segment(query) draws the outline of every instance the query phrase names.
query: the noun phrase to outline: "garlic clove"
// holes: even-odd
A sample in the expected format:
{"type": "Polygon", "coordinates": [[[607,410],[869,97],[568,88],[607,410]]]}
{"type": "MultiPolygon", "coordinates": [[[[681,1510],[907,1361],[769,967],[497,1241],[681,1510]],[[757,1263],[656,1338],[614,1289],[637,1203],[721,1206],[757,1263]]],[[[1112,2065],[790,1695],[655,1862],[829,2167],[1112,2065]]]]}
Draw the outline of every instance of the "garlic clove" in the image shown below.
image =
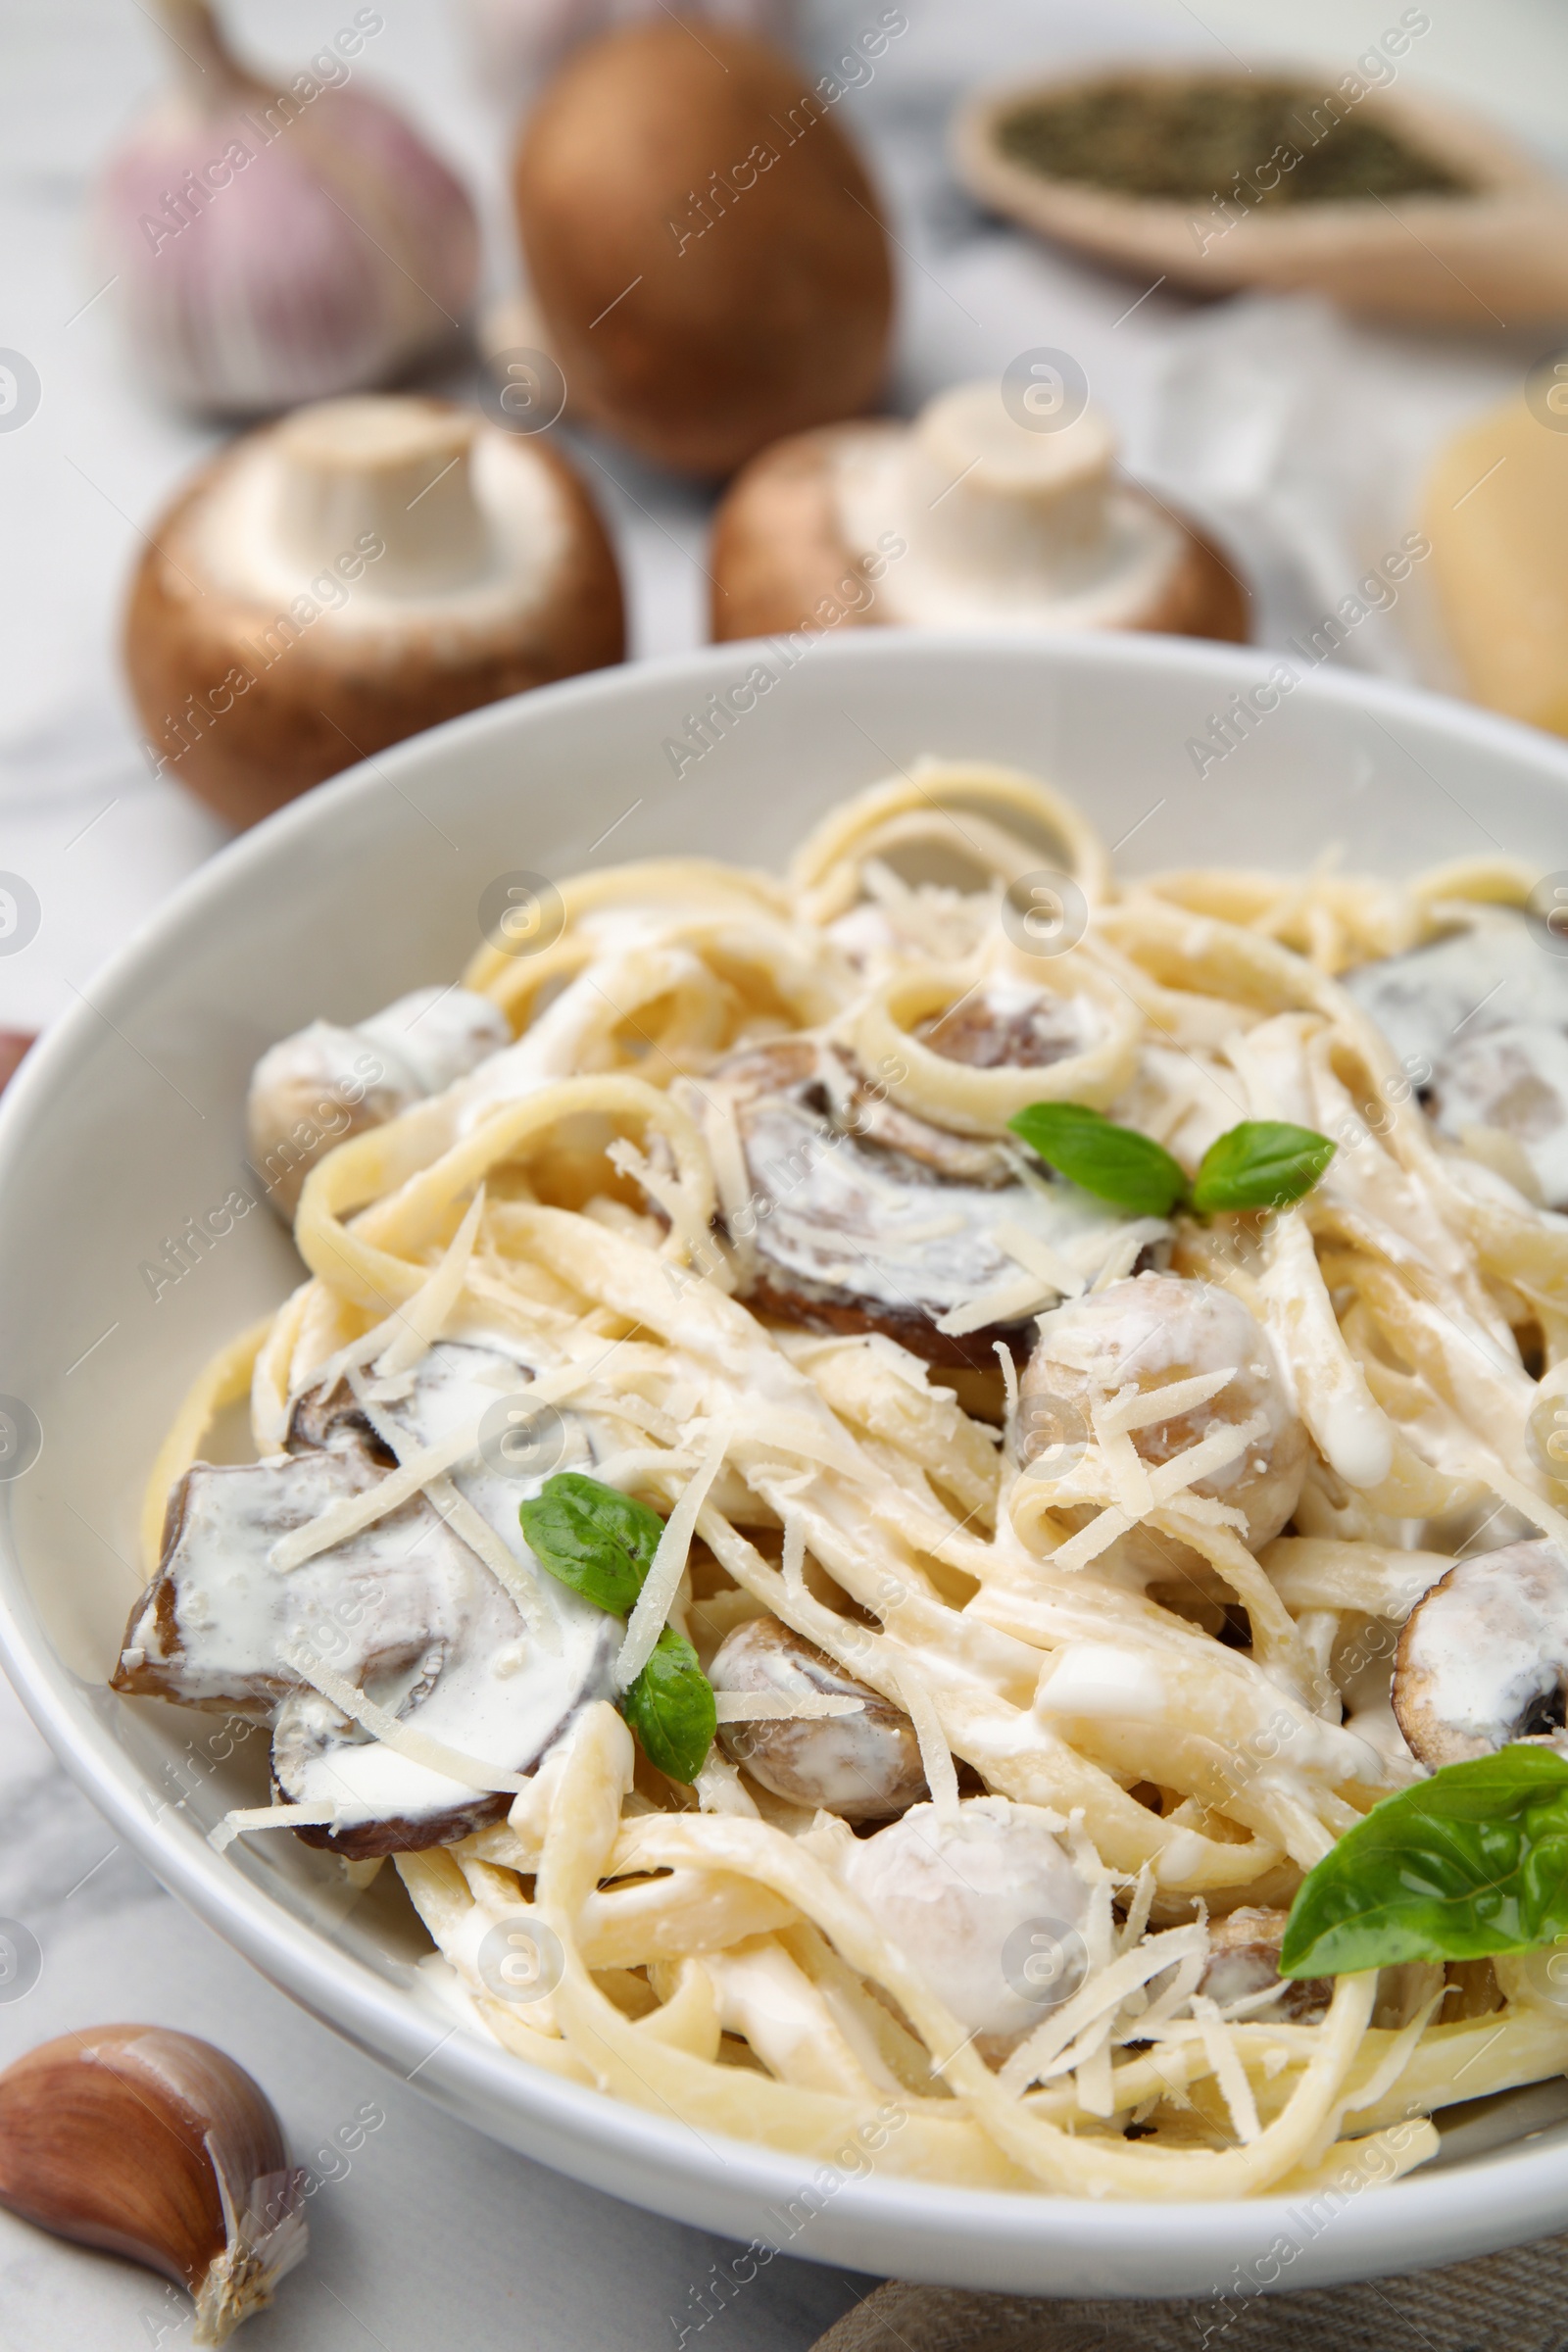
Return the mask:
{"type": "Polygon", "coordinates": [[[303,2258],[308,2243],[303,2169],[289,2165],[277,2115],[256,2082],[220,2050],[191,2035],[155,2026],[118,2025],[74,2032],[36,2048],[0,2075],[0,2205],[58,2235],[136,2261],[189,2289],[196,2303],[195,2344],[222,2344],[243,2320],[270,2304],[276,2282],[303,2258]]]}
{"type": "Polygon", "coordinates": [[[98,194],[98,238],[127,334],[145,373],[178,403],[227,414],[253,413],[386,381],[456,332],[476,285],[479,232],[468,195],[403,118],[380,98],[345,85],[357,68],[338,49],[346,39],[356,59],[370,33],[351,29],[312,60],[313,70],[270,83],[243,70],[226,49],[207,0],[161,0],[176,80],[109,164],[98,194]]]}

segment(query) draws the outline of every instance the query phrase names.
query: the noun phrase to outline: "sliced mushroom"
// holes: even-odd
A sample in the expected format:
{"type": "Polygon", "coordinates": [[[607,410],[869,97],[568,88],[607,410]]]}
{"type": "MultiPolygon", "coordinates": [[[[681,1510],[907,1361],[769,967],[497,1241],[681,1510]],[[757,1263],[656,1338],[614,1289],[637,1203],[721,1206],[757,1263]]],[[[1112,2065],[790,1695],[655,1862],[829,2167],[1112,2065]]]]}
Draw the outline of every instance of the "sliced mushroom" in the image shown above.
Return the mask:
{"type": "Polygon", "coordinates": [[[823,626],[911,623],[955,627],[1112,628],[1166,631],[1241,641],[1248,635],[1246,593],[1235,570],[1196,526],[1115,471],[1115,436],[1102,413],[1087,407],[1076,416],[1017,416],[995,380],[956,387],[929,403],[913,422],[838,423],[781,441],[752,461],[729,491],[715,518],[710,558],[713,636],[722,639],[823,626]]]}
{"type": "MultiPolygon", "coordinates": [[[[1236,1297],[1213,1286],[1165,1273],[1144,1272],[1063,1305],[1042,1320],[1041,1337],[1019,1384],[1018,1451],[1025,1466],[1064,1442],[1089,1439],[1096,1404],[1131,1383],[1144,1396],[1200,1375],[1228,1371],[1233,1376],[1210,1399],[1132,1432],[1132,1446],[1151,1466],[1169,1461],[1215,1431],[1262,1416],[1266,1426],[1230,1461],[1197,1481],[1191,1491],[1246,1513],[1245,1541],[1254,1550],[1281,1531],[1295,1508],[1305,1473],[1309,1447],[1264,1329],[1236,1297]]],[[[1157,1560],[1168,1567],[1171,1546],[1166,1544],[1157,1560]]]]}
{"type": "Polygon", "coordinates": [[[961,1801],[955,1819],[944,1819],[931,1804],[917,1804],[891,1826],[858,1842],[844,1866],[850,1887],[871,1911],[884,1935],[912,1962],[989,2058],[1004,2054],[1079,1987],[1089,1966],[1084,1935],[1090,1890],[1039,1809],[988,1795],[961,1801]]]}
{"type": "MultiPolygon", "coordinates": [[[[1282,1979],[1277,1971],[1288,1913],[1281,1909],[1243,1908],[1208,1924],[1210,1955],[1198,1990],[1223,2007],[1269,1992],[1272,1997],[1246,2011],[1250,2018],[1266,2020],[1270,2015],[1295,2024],[1314,2023],[1326,2013],[1334,1993],[1333,1978],[1282,1979]]],[[[1444,1984],[1442,1965],[1416,1962],[1391,1966],[1380,1971],[1372,2025],[1392,2032],[1409,2023],[1444,1984]]]]}
{"type": "Polygon", "coordinates": [[[1333,1994],[1332,1979],[1281,1979],[1278,1972],[1282,1941],[1289,1915],[1285,1910],[1244,1907],[1209,1923],[1209,1957],[1198,1990],[1224,2007],[1272,1989],[1275,1998],[1260,2008],[1275,2008],[1280,2016],[1293,2022],[1310,2022],[1325,2013],[1333,1994]]]}
{"type": "Polygon", "coordinates": [[[762,1617],[740,1625],[726,1638],[710,1663],[710,1678],[716,1690],[847,1697],[862,1700],[861,1712],[837,1718],[740,1722],[719,1727],[718,1739],[726,1753],[774,1793],[800,1805],[829,1810],[848,1821],[883,1820],[904,1811],[925,1792],[925,1777],[916,1737],[908,1717],[841,1670],[824,1653],[774,1618],[762,1617]]]}
{"type": "Polygon", "coordinates": [[[1568,1551],[1550,1540],[1520,1542],[1456,1562],[1411,1612],[1399,1639],[1392,1687],[1393,1711],[1415,1757],[1432,1768],[1481,1757],[1518,1740],[1543,1740],[1560,1746],[1568,1708],[1568,1551]]]}
{"type": "Polygon", "coordinates": [[[1441,1133],[1506,1174],[1515,1175],[1549,1207],[1568,1208],[1568,958],[1547,953],[1524,916],[1515,910],[1478,909],[1470,925],[1435,943],[1359,967],[1346,976],[1345,987],[1380,1028],[1415,1081],[1441,1133]],[[1509,1165],[1522,1154],[1525,1170],[1509,1165]]]}
{"type": "MultiPolygon", "coordinates": [[[[316,1659],[420,1737],[509,1774],[527,1773],[588,1700],[609,1693],[616,1627],[604,1613],[535,1569],[539,1627],[528,1626],[508,1589],[420,1494],[295,1569],[279,1572],[270,1556],[278,1539],[378,1483],[386,1465],[362,1439],[354,1411],[328,1397],[301,1400],[290,1431],[295,1452],[244,1467],[195,1464],[174,1491],[158,1576],[132,1612],[114,1689],[273,1722],[273,1781],[288,1801],[339,1806],[331,1827],[303,1826],[302,1838],[353,1858],[449,1843],[507,1811],[506,1794],[474,1789],[425,1761],[373,1739],[314,1688],[300,1661],[316,1659]]],[[[374,1418],[422,1445],[501,1392],[508,1371],[514,1391],[526,1376],[493,1350],[445,1346],[422,1365],[404,1400],[370,1408],[374,1418]]],[[[531,1488],[476,1461],[455,1469],[453,1481],[528,1571],[515,1506],[531,1488]]]]}
{"type": "MultiPolygon", "coordinates": [[[[296,1396],[290,1414],[286,1445],[290,1453],[342,1444],[360,1445],[389,1461],[395,1457],[389,1436],[400,1451],[432,1445],[483,1413],[487,1406],[505,1397],[522,1404],[534,1374],[528,1365],[501,1348],[466,1340],[445,1339],[435,1342],[412,1370],[385,1382],[358,1373],[318,1381],[296,1396]]],[[[565,1465],[574,1468],[592,1457],[582,1422],[575,1417],[565,1421],[547,1407],[557,1445],[577,1457],[565,1465]]],[[[470,1481],[483,1460],[460,1463],[453,1474],[457,1481],[470,1481]]]]}
{"type": "Polygon", "coordinates": [[[750,1245],[742,1293],[763,1314],[828,1333],[885,1332],[934,1364],[994,1369],[997,1340],[1020,1354],[1033,1325],[1023,1310],[958,1337],[938,1329],[940,1319],[1009,1281],[1027,1286],[1024,1268],[999,1238],[999,1228],[1015,1227],[1063,1263],[1066,1284],[1090,1281],[1129,1234],[1127,1221],[1071,1185],[1026,1178],[1012,1147],[953,1133],[880,1099],[854,1064],[834,1049],[800,1038],[734,1055],[704,1081],[705,1091],[724,1087],[733,1102],[751,1192],[743,1209],[728,1211],[732,1237],[750,1245]]]}
{"type": "Polygon", "coordinates": [[[1045,1067],[1082,1051],[1086,1041],[1078,1002],[1012,982],[994,981],[986,988],[967,997],[949,1010],[918,1025],[914,1033],[929,1050],[944,1058],[977,1068],[1045,1067]]]}
{"type": "Polygon", "coordinates": [[[1433,1077],[1433,1108],[1440,1128],[1502,1173],[1517,1175],[1490,1139],[1500,1134],[1519,1149],[1529,1173],[1519,1188],[1548,1206],[1568,1209],[1568,1031],[1537,1022],[1517,1022],[1467,1040],[1447,1055],[1433,1077]]]}
{"type": "Polygon", "coordinates": [[[354,1027],[318,1020],[269,1049],[255,1066],[246,1102],[249,1154],[275,1209],[291,1219],[306,1177],[318,1157],[351,1136],[384,1123],[425,1097],[438,1094],[513,1041],[507,1018],[491,1000],[465,989],[428,987],[414,991],[354,1027]]]}

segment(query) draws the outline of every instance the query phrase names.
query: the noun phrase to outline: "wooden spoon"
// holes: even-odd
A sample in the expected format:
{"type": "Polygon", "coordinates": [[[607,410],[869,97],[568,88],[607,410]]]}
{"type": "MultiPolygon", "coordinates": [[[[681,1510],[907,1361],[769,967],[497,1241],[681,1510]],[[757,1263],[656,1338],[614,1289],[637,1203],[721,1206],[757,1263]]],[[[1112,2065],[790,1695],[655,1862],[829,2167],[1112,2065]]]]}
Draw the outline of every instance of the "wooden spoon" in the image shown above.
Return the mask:
{"type": "MultiPolygon", "coordinates": [[[[1151,199],[1047,174],[1004,153],[1001,125],[1031,105],[1135,80],[1155,93],[1183,85],[1246,88],[1250,77],[1237,74],[1154,68],[1043,78],[981,90],[960,107],[951,129],[952,158],[958,179],[977,200],[1034,231],[1134,274],[1212,297],[1247,286],[1319,291],[1348,308],[1391,320],[1491,329],[1568,321],[1568,189],[1491,125],[1425,97],[1374,89],[1348,103],[1320,74],[1270,65],[1268,80],[1303,88],[1301,152],[1312,142],[1312,118],[1332,101],[1345,119],[1380,127],[1466,182],[1475,192],[1264,205],[1247,179],[1186,200],[1151,199]]],[[[1259,156],[1251,168],[1267,186],[1270,158],[1259,156]]]]}

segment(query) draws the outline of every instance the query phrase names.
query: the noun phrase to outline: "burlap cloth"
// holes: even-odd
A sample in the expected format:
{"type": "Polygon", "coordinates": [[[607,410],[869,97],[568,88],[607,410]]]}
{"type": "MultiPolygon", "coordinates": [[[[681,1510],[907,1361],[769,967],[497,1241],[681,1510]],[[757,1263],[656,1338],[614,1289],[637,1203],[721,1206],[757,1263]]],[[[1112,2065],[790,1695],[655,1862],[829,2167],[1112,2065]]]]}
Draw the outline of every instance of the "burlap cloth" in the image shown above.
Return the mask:
{"type": "Polygon", "coordinates": [[[1560,2236],[1438,2271],[1340,2288],[1253,2296],[1219,2307],[1214,2302],[1057,2301],[889,2282],[877,2288],[819,2340],[813,2352],[1563,2352],[1568,2345],[1568,2237],[1560,2236]]]}

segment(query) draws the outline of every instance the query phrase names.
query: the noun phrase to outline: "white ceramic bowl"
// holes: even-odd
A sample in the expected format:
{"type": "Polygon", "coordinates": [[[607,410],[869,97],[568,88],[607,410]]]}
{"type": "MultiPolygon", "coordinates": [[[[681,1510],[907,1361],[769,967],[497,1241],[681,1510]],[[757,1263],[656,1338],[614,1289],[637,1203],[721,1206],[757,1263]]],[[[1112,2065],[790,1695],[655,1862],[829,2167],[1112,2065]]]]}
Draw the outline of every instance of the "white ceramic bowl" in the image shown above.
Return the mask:
{"type": "Polygon", "coordinates": [[[243,1842],[219,1859],[203,1835],[229,1803],[259,1800],[262,1741],[220,1763],[206,1717],[114,1698],[104,1687],[133,1592],[137,1499],[156,1445],[187,1382],[214,1345],[270,1307],[298,1275],[288,1239],[260,1207],[156,1301],[139,1270],[182,1225],[243,1184],[241,1106],[247,1072],[261,1048],[318,1013],[359,1017],[413,985],[455,975],[476,942],[476,902],[491,877],[519,867],[555,873],[677,848],[772,865],[835,799],[927,753],[979,756],[1033,768],[1077,795],[1130,868],[1207,860],[1299,867],[1341,843],[1348,862],[1390,873],[1499,846],[1548,869],[1568,863],[1568,750],[1484,714],[1341,673],[1309,676],[1201,781],[1188,747],[1231,694],[1266,672],[1270,656],[1128,635],[1028,642],[870,630],[809,647],[790,667],[771,650],[731,645],[683,660],[602,672],[470,714],[323,787],[237,842],[186,883],[30,1057],[0,1107],[0,1390],[30,1404],[44,1433],[36,1465],[0,1490],[0,1642],[11,1676],[57,1753],[124,1838],[179,1897],[309,2009],[494,2137],[639,2205],[800,2254],[908,2278],[1052,2294],[1185,2294],[1326,2282],[1460,2259],[1568,2225],[1568,2098],[1559,2084],[1492,2102],[1450,2136],[1445,2161],[1390,2189],[1335,2200],[1134,2208],[847,2176],[759,2147],[712,2141],[666,2118],[560,2082],[459,2030],[433,2006],[410,1965],[420,1947],[393,1892],[349,1899],[329,1863],[282,1838],[243,1842]],[[697,759],[693,718],[761,660],[778,679],[697,759]]]}

